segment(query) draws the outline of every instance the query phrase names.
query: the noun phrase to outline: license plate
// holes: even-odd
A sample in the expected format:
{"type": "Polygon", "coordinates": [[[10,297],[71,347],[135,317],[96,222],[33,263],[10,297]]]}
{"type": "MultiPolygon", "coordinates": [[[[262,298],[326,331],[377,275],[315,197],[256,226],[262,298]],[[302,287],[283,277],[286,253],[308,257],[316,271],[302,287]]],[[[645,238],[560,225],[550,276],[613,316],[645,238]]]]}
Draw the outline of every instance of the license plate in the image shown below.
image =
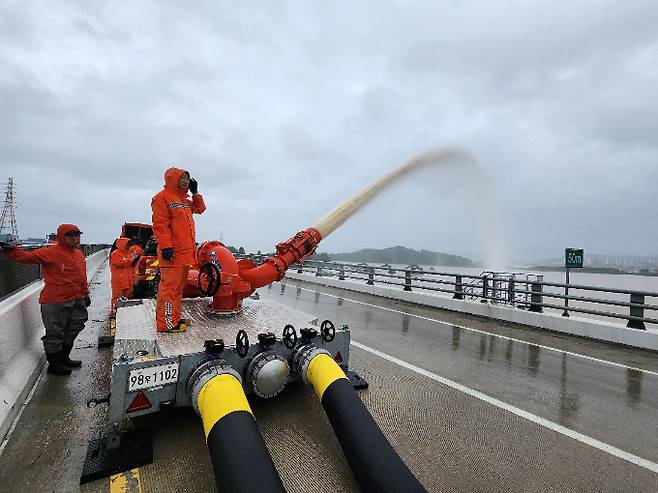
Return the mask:
{"type": "Polygon", "coordinates": [[[172,363],[170,364],[162,365],[136,369],[130,371],[128,381],[129,383],[128,392],[174,383],[178,381],[178,363],[172,363]]]}

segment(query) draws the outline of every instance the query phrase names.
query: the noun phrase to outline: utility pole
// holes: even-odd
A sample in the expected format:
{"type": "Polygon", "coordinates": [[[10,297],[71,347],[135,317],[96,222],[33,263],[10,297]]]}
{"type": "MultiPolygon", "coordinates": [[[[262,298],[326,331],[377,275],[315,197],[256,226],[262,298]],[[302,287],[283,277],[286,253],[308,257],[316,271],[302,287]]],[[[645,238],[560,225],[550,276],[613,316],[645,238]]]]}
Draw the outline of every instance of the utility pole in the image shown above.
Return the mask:
{"type": "Polygon", "coordinates": [[[13,235],[18,240],[18,232],[15,214],[14,187],[14,182],[12,177],[10,177],[5,185],[6,192],[4,205],[1,218],[0,219],[0,235],[5,234],[13,235]]]}

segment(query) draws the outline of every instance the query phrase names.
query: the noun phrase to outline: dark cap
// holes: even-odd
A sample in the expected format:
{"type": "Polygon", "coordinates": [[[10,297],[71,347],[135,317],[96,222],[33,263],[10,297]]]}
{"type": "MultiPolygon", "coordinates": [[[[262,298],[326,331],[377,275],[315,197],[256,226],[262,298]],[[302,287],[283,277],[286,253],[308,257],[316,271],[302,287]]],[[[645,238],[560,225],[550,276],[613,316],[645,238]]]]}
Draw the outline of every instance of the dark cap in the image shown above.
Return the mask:
{"type": "Polygon", "coordinates": [[[65,233],[65,235],[71,236],[80,235],[84,233],[78,230],[70,230],[65,233]]]}

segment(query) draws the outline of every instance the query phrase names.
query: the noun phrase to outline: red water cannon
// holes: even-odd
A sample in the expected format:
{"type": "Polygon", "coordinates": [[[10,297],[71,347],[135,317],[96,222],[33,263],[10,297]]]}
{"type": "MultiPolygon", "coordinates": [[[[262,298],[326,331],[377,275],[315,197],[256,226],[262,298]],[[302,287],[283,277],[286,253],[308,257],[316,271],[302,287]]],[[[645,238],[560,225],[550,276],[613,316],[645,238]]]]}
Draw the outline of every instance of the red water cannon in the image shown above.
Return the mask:
{"type": "Polygon", "coordinates": [[[197,260],[199,265],[198,286],[202,293],[207,296],[213,296],[213,300],[208,308],[211,313],[228,314],[240,312],[242,300],[250,295],[257,289],[283,278],[287,269],[292,265],[302,261],[314,253],[321,239],[320,232],[314,228],[310,228],[298,233],[288,240],[276,246],[276,255],[266,258],[260,266],[248,259],[236,260],[232,253],[220,241],[210,241],[202,243],[197,249],[197,260]]]}

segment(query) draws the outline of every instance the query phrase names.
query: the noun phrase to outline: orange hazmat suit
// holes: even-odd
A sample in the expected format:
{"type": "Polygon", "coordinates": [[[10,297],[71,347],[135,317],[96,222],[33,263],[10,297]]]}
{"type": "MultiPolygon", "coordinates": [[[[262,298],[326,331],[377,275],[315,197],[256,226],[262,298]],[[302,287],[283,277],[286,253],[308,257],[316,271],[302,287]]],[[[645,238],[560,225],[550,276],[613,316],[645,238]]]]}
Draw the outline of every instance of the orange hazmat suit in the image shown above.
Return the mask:
{"type": "Polygon", "coordinates": [[[79,231],[78,226],[71,224],[62,224],[57,229],[57,243],[31,251],[26,251],[16,248],[9,250],[4,250],[4,254],[9,258],[19,263],[36,264],[41,264],[45,284],[39,298],[39,303],[43,304],[67,302],[85,298],[89,293],[87,277],[85,256],[78,246],[71,246],[66,243],[64,235],[69,231],[79,231]]]}
{"type": "Polygon", "coordinates": [[[195,250],[195,226],[193,214],[202,214],[206,209],[203,197],[199,194],[193,194],[191,201],[188,197],[188,190],[179,188],[178,183],[183,174],[188,172],[182,169],[172,167],[166,170],[164,188],[151,199],[153,231],[158,243],[158,257],[160,264],[160,281],[157,299],[156,314],[157,330],[162,333],[175,327],[180,320],[182,294],[188,275],[190,266],[196,265],[195,250]],[[166,260],[161,256],[164,248],[172,248],[174,253],[172,260],[166,260]]]}
{"type": "Polygon", "coordinates": [[[116,240],[116,249],[110,255],[111,288],[112,292],[111,307],[111,314],[116,314],[116,301],[121,297],[129,298],[132,294],[133,284],[132,285],[133,277],[133,265],[132,267],[133,258],[127,248],[127,246],[130,240],[127,238],[120,238],[116,240]]]}

